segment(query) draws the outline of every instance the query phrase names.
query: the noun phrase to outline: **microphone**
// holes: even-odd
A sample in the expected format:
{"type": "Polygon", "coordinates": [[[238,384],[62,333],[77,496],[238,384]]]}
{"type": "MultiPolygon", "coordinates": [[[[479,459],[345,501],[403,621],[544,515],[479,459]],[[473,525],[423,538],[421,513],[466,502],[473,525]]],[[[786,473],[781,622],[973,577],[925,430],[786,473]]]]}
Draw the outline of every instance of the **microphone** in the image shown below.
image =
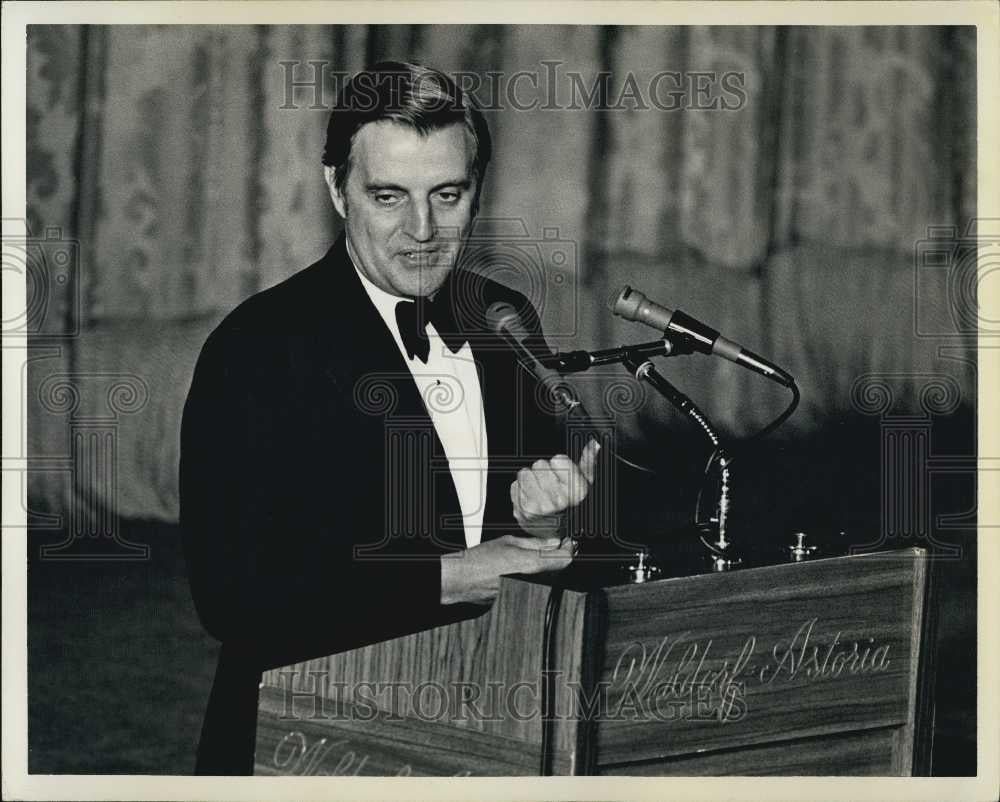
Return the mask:
{"type": "MultiPolygon", "coordinates": [[[[550,353],[536,354],[531,345],[532,335],[524,326],[519,314],[511,303],[499,301],[490,305],[485,313],[488,329],[503,340],[512,350],[521,366],[536,378],[542,400],[546,400],[557,412],[580,419],[586,424],[584,431],[589,430],[591,438],[605,443],[603,435],[593,424],[583,403],[573,388],[566,384],[559,373],[547,366],[559,363],[559,356],[550,353]]],[[[647,473],[655,473],[650,469],[627,459],[609,447],[610,454],[617,462],[647,473]]]]}
{"type": "Polygon", "coordinates": [[[704,353],[722,357],[769,378],[787,387],[794,385],[794,379],[782,369],[760,356],[723,336],[717,331],[680,310],[671,310],[650,300],[641,292],[625,285],[617,295],[609,301],[609,307],[614,314],[629,320],[644,323],[666,334],[672,333],[683,336],[694,349],[704,353]]]}
{"type": "Polygon", "coordinates": [[[570,412],[577,410],[585,414],[581,401],[573,389],[563,381],[559,373],[545,366],[543,362],[552,358],[552,354],[536,355],[527,344],[531,338],[530,332],[525,328],[517,310],[509,303],[499,301],[491,304],[486,313],[486,319],[489,329],[503,340],[514,352],[517,359],[521,366],[535,377],[541,390],[558,412],[570,412]]]}

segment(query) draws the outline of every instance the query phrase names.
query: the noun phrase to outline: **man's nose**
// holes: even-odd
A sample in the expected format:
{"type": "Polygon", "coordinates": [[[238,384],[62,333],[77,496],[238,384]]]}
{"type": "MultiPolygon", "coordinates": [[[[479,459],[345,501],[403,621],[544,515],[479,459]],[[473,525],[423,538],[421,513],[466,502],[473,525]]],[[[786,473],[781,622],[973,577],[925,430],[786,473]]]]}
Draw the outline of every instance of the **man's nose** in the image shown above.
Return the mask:
{"type": "Polygon", "coordinates": [[[406,233],[414,240],[420,242],[427,242],[433,237],[435,226],[431,205],[427,202],[416,202],[411,205],[406,225],[406,233]]]}

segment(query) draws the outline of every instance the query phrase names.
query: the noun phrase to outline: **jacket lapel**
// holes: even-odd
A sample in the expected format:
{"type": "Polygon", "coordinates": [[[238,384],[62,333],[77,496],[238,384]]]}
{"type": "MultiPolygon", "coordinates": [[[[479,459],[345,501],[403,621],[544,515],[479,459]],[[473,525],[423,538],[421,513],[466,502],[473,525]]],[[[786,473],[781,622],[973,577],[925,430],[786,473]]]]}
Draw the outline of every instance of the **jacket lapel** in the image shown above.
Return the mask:
{"type": "Polygon", "coordinates": [[[472,343],[482,391],[489,453],[486,501],[484,515],[482,541],[486,541],[516,530],[509,493],[509,487],[517,471],[526,464],[520,454],[519,433],[524,431],[517,401],[516,383],[522,379],[516,371],[520,369],[504,351],[502,341],[495,337],[485,336],[472,343]]]}
{"type": "Polygon", "coordinates": [[[368,433],[362,440],[368,448],[375,438],[381,439],[381,454],[351,454],[352,459],[379,458],[384,459],[384,537],[378,548],[387,548],[396,556],[446,552],[466,546],[460,506],[445,452],[410,371],[392,335],[366,293],[349,258],[342,234],[321,264],[328,287],[324,293],[336,316],[316,334],[321,356],[322,372],[331,391],[351,408],[347,423],[336,428],[339,436],[346,427],[358,426],[368,433]]]}
{"type": "Polygon", "coordinates": [[[509,488],[518,470],[526,465],[528,423],[525,402],[532,403],[524,388],[531,386],[530,378],[516,361],[503,340],[488,329],[485,312],[495,299],[491,294],[498,287],[479,275],[459,268],[452,273],[442,290],[447,296],[452,308],[452,317],[468,338],[477,368],[482,396],[488,444],[488,474],[482,540],[486,541],[518,530],[513,515],[509,488]]]}

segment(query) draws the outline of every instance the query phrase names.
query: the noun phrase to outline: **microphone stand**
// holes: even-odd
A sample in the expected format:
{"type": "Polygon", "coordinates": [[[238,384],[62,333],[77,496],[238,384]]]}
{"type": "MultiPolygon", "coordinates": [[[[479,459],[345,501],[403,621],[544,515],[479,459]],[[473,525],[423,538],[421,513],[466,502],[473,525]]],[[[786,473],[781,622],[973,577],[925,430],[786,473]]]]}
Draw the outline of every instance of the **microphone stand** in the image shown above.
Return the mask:
{"type": "MultiPolygon", "coordinates": [[[[726,538],[730,499],[730,457],[722,445],[719,435],[703,413],[688,396],[678,389],[657,371],[656,367],[642,352],[634,353],[626,346],[620,361],[640,381],[644,381],[655,389],[677,409],[695,422],[711,443],[716,453],[720,471],[720,488],[715,542],[709,542],[702,536],[701,541],[708,550],[713,571],[722,572],[739,565],[743,561],[731,551],[732,543],[726,538]]],[[[645,555],[640,555],[638,566],[632,568],[636,581],[644,581],[650,569],[643,559],[645,555]]]]}
{"type": "Polygon", "coordinates": [[[562,374],[580,372],[596,366],[623,362],[626,357],[645,359],[654,356],[678,356],[692,354],[696,352],[688,338],[667,334],[661,339],[639,344],[589,352],[582,350],[554,354],[538,357],[538,360],[544,367],[555,370],[562,374]]]}
{"type": "MultiPolygon", "coordinates": [[[[666,333],[661,339],[644,343],[590,352],[581,350],[540,357],[539,362],[546,367],[564,374],[583,371],[595,366],[616,363],[623,364],[640,381],[644,381],[655,389],[677,409],[696,423],[714,447],[720,471],[720,489],[715,542],[708,542],[703,535],[700,542],[708,549],[713,571],[722,572],[738,565],[743,561],[731,552],[732,544],[727,538],[727,527],[730,502],[730,457],[722,445],[720,437],[704,414],[689,397],[679,390],[657,371],[650,358],[654,356],[677,356],[695,353],[690,338],[666,333]]],[[[636,564],[630,566],[633,583],[645,582],[661,571],[650,560],[650,555],[644,551],[636,554],[636,564]]]]}

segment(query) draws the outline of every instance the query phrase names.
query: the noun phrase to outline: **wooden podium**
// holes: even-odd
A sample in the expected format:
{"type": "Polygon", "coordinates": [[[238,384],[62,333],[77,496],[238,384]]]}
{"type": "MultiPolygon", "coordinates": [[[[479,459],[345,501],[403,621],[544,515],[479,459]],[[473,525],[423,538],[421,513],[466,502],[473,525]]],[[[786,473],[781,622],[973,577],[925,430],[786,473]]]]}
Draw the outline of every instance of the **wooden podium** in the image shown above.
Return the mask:
{"type": "Polygon", "coordinates": [[[255,773],[263,775],[626,775],[903,775],[927,773],[930,747],[930,642],[926,609],[929,564],[925,551],[915,548],[582,590],[560,588],[530,578],[506,577],[494,606],[475,619],[264,673],[258,715],[255,773]]]}

